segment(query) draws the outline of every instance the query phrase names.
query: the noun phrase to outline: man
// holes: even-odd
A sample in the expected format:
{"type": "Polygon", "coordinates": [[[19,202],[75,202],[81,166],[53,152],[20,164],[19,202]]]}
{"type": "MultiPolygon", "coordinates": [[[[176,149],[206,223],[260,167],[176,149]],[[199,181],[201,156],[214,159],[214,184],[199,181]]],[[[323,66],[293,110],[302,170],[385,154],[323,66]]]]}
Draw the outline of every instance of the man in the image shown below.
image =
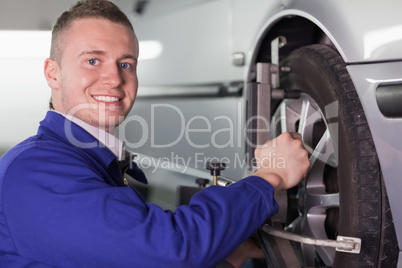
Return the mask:
{"type": "Polygon", "coordinates": [[[44,74],[51,89],[54,111],[49,111],[39,127],[38,133],[10,150],[0,161],[0,267],[213,267],[224,259],[260,227],[265,220],[277,212],[277,205],[273,198],[275,193],[294,186],[305,176],[309,166],[307,155],[299,138],[286,133],[256,150],[256,156],[260,168],[255,174],[228,187],[210,186],[192,198],[189,206],[179,207],[175,212],[165,211],[155,205],[146,203],[137,191],[126,186],[121,176],[117,160],[121,159],[122,151],[121,142],[111,135],[117,125],[121,123],[132,107],[137,93],[137,80],[138,42],[128,18],[112,3],[100,0],[80,2],[59,17],[53,29],[51,56],[45,62],[44,74]],[[268,154],[286,159],[286,168],[265,166],[268,154]]]}

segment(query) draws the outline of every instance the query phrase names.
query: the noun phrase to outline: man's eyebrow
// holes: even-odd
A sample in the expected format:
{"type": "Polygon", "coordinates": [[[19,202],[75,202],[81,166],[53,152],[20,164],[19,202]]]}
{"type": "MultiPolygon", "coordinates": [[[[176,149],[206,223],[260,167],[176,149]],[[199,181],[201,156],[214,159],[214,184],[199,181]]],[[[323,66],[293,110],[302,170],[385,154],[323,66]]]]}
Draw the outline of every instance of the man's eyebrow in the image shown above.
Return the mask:
{"type": "Polygon", "coordinates": [[[82,52],[79,54],[79,58],[80,57],[84,55],[102,55],[107,54],[104,51],[100,50],[87,50],[82,52]]]}
{"type": "Polygon", "coordinates": [[[127,59],[131,59],[135,61],[137,61],[137,57],[131,54],[124,54],[121,58],[120,56],[120,60],[127,59]]]}

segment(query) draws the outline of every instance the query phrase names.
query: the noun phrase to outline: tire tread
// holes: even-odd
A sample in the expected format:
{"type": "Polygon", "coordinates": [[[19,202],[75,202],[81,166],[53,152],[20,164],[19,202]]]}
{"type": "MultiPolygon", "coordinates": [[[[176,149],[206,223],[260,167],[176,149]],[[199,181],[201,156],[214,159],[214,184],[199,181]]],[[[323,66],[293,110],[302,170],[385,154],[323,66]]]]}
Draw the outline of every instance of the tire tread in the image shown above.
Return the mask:
{"type": "Polygon", "coordinates": [[[356,236],[362,238],[362,251],[357,258],[349,258],[348,267],[396,267],[399,250],[390,208],[381,174],[380,167],[376,152],[375,146],[365,114],[358,95],[343,60],[335,50],[325,45],[310,45],[299,49],[292,53],[298,53],[298,57],[304,57],[318,65],[336,88],[332,89],[338,95],[340,119],[350,134],[349,140],[350,145],[348,154],[353,155],[352,164],[355,175],[352,179],[356,184],[355,192],[356,196],[356,216],[351,224],[356,236]]]}

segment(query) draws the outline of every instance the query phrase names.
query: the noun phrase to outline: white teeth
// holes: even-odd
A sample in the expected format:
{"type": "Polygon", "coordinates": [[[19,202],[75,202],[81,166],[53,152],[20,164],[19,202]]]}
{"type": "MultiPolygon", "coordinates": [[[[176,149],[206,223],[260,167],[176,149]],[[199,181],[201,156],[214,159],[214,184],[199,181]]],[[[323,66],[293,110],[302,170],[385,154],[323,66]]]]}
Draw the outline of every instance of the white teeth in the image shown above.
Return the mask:
{"type": "Polygon", "coordinates": [[[119,101],[119,98],[115,97],[105,96],[93,96],[96,100],[104,102],[114,102],[119,101]]]}

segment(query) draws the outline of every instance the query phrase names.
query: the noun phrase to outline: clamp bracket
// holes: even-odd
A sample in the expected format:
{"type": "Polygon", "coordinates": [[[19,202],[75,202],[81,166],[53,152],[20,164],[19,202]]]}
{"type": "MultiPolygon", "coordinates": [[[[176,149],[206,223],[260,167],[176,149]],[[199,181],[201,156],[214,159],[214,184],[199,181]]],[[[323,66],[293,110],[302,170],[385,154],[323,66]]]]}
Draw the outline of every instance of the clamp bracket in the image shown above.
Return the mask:
{"type": "MultiPolygon", "coordinates": [[[[280,88],[279,49],[286,45],[286,37],[280,36],[271,41],[271,63],[260,62],[256,64],[256,81],[247,84],[248,98],[248,120],[247,124],[248,132],[248,136],[247,151],[249,156],[249,160],[252,161],[255,147],[261,145],[267,141],[270,137],[271,103],[271,99],[282,99],[286,97],[286,92],[280,88]]],[[[289,71],[286,67],[284,71],[289,71]]],[[[251,162],[249,166],[253,166],[251,162]]]]}

